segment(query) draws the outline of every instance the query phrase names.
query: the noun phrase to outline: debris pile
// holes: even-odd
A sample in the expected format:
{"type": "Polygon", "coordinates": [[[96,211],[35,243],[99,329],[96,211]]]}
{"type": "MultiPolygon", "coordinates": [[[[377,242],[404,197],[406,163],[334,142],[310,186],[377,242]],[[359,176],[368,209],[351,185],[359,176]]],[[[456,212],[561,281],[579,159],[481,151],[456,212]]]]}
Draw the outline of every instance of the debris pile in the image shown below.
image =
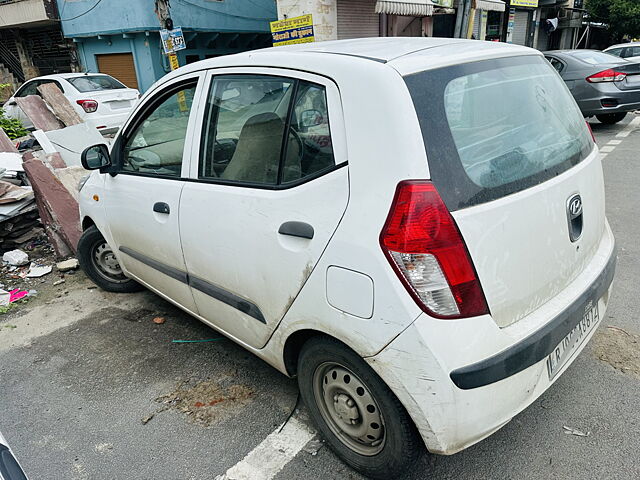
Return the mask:
{"type": "Polygon", "coordinates": [[[0,253],[17,248],[37,238],[43,231],[47,234],[57,256],[63,258],[74,254],[81,233],[77,200],[77,184],[87,173],[81,166],[81,152],[88,146],[109,142],[97,129],[86,124],[76,112],[73,106],[53,83],[38,86],[39,95],[31,95],[15,99],[17,103],[33,124],[36,130],[28,137],[21,138],[15,145],[0,128],[0,253]]]}

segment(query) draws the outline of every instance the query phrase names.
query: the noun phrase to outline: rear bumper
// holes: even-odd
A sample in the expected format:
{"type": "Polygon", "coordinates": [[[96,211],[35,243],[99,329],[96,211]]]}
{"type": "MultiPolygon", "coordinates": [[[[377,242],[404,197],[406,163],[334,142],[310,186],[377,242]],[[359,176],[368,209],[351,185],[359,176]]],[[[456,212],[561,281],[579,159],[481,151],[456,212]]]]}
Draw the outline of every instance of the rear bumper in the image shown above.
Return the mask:
{"type": "Polygon", "coordinates": [[[100,115],[99,112],[95,112],[98,116],[92,117],[93,114],[87,114],[84,122],[97,129],[102,133],[111,133],[116,131],[123,125],[130,115],[130,110],[127,110],[122,113],[105,115],[100,115]]]}
{"type": "Polygon", "coordinates": [[[439,320],[423,315],[377,355],[366,359],[402,402],[419,430],[429,451],[440,454],[453,454],[478,442],[502,427],[545,392],[575,360],[597,330],[593,328],[554,377],[550,378],[547,368],[547,357],[583,316],[585,307],[591,300],[598,303],[600,319],[605,317],[615,266],[615,244],[610,228],[606,225],[606,230],[595,255],[581,275],[537,312],[507,327],[499,328],[489,315],[462,320],[439,320]]]}
{"type": "Polygon", "coordinates": [[[494,383],[509,377],[547,358],[555,348],[573,329],[583,318],[585,305],[591,300],[602,298],[609,289],[614,277],[616,265],[616,255],[614,249],[605,268],[599,276],[576,300],[545,326],[502,352],[482,361],[452,371],[450,377],[457,387],[463,389],[469,389],[476,388],[494,383]]]}
{"type": "Polygon", "coordinates": [[[588,90],[589,94],[586,98],[577,99],[577,102],[584,116],[590,116],[611,113],[620,113],[632,111],[640,109],[640,89],[636,90],[621,90],[612,83],[602,83],[593,88],[588,90]],[[603,101],[615,103],[615,106],[607,107],[603,106],[603,101]]]}

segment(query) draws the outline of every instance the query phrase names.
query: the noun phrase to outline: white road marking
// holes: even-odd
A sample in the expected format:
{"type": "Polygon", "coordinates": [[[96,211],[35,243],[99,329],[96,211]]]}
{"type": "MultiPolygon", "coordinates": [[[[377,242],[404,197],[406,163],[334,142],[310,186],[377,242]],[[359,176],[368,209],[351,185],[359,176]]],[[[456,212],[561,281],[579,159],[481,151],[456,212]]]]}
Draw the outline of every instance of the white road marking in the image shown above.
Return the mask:
{"type": "Polygon", "coordinates": [[[616,146],[623,142],[621,141],[623,140],[618,140],[612,139],[606,144],[609,145],[614,145],[616,146]]]}
{"type": "Polygon", "coordinates": [[[245,456],[243,460],[227,470],[225,474],[217,476],[215,480],[270,480],[288,464],[306,444],[314,437],[315,433],[304,424],[295,418],[291,418],[281,431],[279,427],[265,438],[261,443],[245,456]]]}
{"type": "Polygon", "coordinates": [[[612,152],[615,148],[615,146],[604,146],[600,148],[600,152],[605,154],[608,153],[612,152]]]}
{"type": "Polygon", "coordinates": [[[615,136],[618,138],[626,138],[631,132],[634,128],[640,124],[640,117],[636,117],[621,131],[615,136]]]}

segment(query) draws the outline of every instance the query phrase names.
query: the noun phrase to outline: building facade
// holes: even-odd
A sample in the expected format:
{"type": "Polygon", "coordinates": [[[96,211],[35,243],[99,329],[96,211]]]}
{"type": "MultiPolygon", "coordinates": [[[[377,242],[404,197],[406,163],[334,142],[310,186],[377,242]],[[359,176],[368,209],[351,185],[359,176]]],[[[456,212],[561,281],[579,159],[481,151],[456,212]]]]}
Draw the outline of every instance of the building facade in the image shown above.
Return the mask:
{"type": "MultiPolygon", "coordinates": [[[[164,55],[159,33],[160,22],[152,0],[58,0],[58,7],[64,36],[76,44],[81,71],[109,73],[130,87],[145,91],[158,79],[170,71],[169,59],[164,55]]],[[[175,27],[182,27],[187,48],[177,52],[180,65],[217,56],[271,45],[269,22],[277,19],[275,2],[270,0],[233,1],[224,0],[164,0],[163,4],[169,5],[169,14],[175,27]]]]}
{"type": "Polygon", "coordinates": [[[0,0],[0,83],[10,83],[14,89],[27,79],[40,75],[71,71],[75,58],[73,44],[66,41],[63,37],[59,21],[59,16],[55,0],[0,0]]]}

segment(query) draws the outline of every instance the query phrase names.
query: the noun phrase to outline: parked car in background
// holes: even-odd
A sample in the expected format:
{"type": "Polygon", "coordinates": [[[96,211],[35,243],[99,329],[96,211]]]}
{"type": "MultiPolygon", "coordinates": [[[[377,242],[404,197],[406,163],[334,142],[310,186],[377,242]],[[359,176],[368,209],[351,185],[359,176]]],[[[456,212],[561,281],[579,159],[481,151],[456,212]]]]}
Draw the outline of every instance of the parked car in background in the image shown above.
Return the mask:
{"type": "Polygon", "coordinates": [[[6,440],[0,431],[0,480],[27,480],[27,477],[12,452],[6,440]]]}
{"type": "Polygon", "coordinates": [[[146,93],[109,148],[103,143],[84,150],[82,164],[93,172],[78,192],[83,232],[77,251],[83,269],[96,284],[109,291],[130,292],[146,286],[290,376],[296,376],[304,402],[328,443],[346,463],[370,477],[384,479],[400,477],[425,447],[433,453],[453,454],[496,432],[549,388],[577,357],[605,315],[616,262],[614,238],[605,217],[603,173],[598,150],[576,103],[540,51],[514,45],[445,38],[397,38],[347,40],[265,49],[193,63],[168,74],[146,93]]]}
{"type": "Polygon", "coordinates": [[[7,116],[20,119],[26,128],[33,129],[33,124],[17,104],[16,98],[31,95],[39,95],[37,87],[43,84],[52,83],[56,85],[69,100],[77,112],[83,120],[103,133],[114,132],[125,122],[140,96],[138,90],[127,87],[117,80],[109,75],[97,73],[71,73],[67,74],[56,74],[33,78],[22,85],[11,98],[6,101],[3,107],[7,116]]]}
{"type": "Polygon", "coordinates": [[[636,62],[640,62],[640,42],[631,42],[633,43],[620,44],[614,45],[604,50],[605,53],[626,59],[630,61],[636,62]]]}
{"type": "Polygon", "coordinates": [[[640,108],[640,63],[636,63],[595,50],[559,50],[543,52],[545,56],[560,75],[565,82],[585,117],[595,116],[601,122],[607,124],[614,124],[624,119],[627,113],[640,108]]]}

